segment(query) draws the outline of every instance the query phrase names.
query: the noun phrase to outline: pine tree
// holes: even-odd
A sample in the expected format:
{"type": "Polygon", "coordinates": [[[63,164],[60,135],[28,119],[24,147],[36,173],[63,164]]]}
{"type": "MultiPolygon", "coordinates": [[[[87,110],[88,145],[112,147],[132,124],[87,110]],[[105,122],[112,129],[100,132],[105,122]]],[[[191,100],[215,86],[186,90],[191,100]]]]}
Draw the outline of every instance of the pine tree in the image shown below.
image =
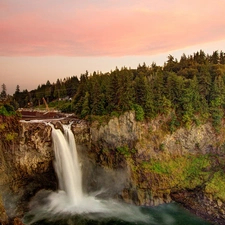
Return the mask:
{"type": "Polygon", "coordinates": [[[197,113],[201,113],[202,106],[201,97],[199,91],[198,81],[196,77],[195,77],[191,80],[187,80],[186,82],[186,86],[183,90],[183,93],[181,98],[182,112],[182,119],[185,125],[185,126],[189,128],[192,122],[195,118],[195,116],[197,113]]]}
{"type": "Polygon", "coordinates": [[[118,102],[119,104],[119,91],[118,93],[119,87],[119,71],[117,68],[115,71],[111,72],[109,79],[109,83],[107,87],[106,93],[106,97],[108,105],[107,106],[107,110],[110,112],[115,111],[119,111],[118,102]]]}
{"type": "Polygon", "coordinates": [[[182,95],[181,99],[182,113],[182,121],[187,128],[191,128],[190,127],[193,119],[194,113],[193,101],[192,103],[194,93],[193,91],[190,84],[187,85],[190,85],[190,86],[184,89],[182,95]]]}
{"type": "Polygon", "coordinates": [[[0,94],[1,101],[2,99],[3,101],[6,100],[7,96],[6,90],[6,86],[3,82],[2,86],[2,90],[0,94]]]}
{"type": "Polygon", "coordinates": [[[79,78],[78,80],[77,76],[74,76],[70,78],[65,81],[66,90],[67,92],[67,96],[72,97],[75,95],[77,90],[79,86],[79,78]]]}
{"type": "Polygon", "coordinates": [[[61,98],[61,94],[60,91],[61,87],[61,83],[59,79],[57,79],[56,84],[54,86],[54,93],[53,94],[56,99],[57,99],[61,98]]]}
{"type": "Polygon", "coordinates": [[[186,55],[184,54],[183,54],[180,59],[179,64],[180,64],[180,68],[183,69],[188,67],[188,59],[186,55]]]}
{"type": "Polygon", "coordinates": [[[199,64],[205,64],[206,62],[206,56],[203,50],[200,50],[200,52],[194,53],[194,61],[198,63],[199,64]]]}
{"type": "Polygon", "coordinates": [[[91,97],[91,114],[96,115],[101,115],[105,114],[105,107],[104,109],[105,101],[105,97],[104,93],[101,92],[101,87],[99,83],[97,78],[93,78],[92,80],[91,97]]]}
{"type": "Polygon", "coordinates": [[[207,104],[209,104],[209,99],[212,82],[212,78],[211,75],[209,71],[209,65],[207,64],[204,65],[200,65],[202,66],[198,69],[200,70],[197,76],[199,87],[199,92],[201,96],[202,101],[203,101],[207,104]]]}
{"type": "Polygon", "coordinates": [[[88,115],[90,115],[90,109],[89,100],[90,94],[87,92],[86,91],[82,106],[81,114],[81,118],[84,118],[88,115]]]}
{"type": "Polygon", "coordinates": [[[215,126],[216,131],[219,131],[221,127],[221,121],[224,115],[223,109],[225,104],[225,87],[224,82],[221,76],[216,76],[216,77],[212,85],[212,89],[210,95],[210,110],[213,122],[214,128],[215,126]]]}
{"type": "Polygon", "coordinates": [[[220,60],[220,59],[218,51],[214,51],[211,57],[210,58],[210,62],[213,64],[219,64],[220,60]]]}
{"type": "Polygon", "coordinates": [[[89,90],[88,86],[89,86],[88,74],[86,70],[86,73],[81,75],[78,88],[77,87],[77,91],[73,98],[72,105],[73,109],[74,107],[75,113],[79,115],[81,113],[82,109],[83,99],[85,98],[86,92],[90,91],[89,90]]]}
{"type": "Polygon", "coordinates": [[[155,106],[157,110],[157,113],[162,113],[163,111],[163,97],[165,93],[164,92],[165,89],[164,76],[162,71],[158,71],[155,77],[154,76],[153,85],[153,90],[155,106]]]}
{"type": "Polygon", "coordinates": [[[165,95],[163,95],[162,100],[162,107],[161,112],[166,115],[169,114],[172,108],[172,104],[170,100],[168,98],[167,99],[165,95]]]}
{"type": "Polygon", "coordinates": [[[168,73],[167,74],[167,79],[165,87],[165,96],[170,100],[172,104],[174,109],[175,109],[179,108],[180,100],[181,95],[182,97],[182,92],[184,85],[184,79],[176,74],[177,73],[170,72],[168,73]]]}
{"type": "Polygon", "coordinates": [[[45,86],[44,89],[44,96],[47,102],[49,102],[52,95],[52,86],[50,82],[48,81],[47,81],[45,86]]]}
{"type": "Polygon", "coordinates": [[[225,62],[225,54],[222,50],[220,53],[220,64],[223,64],[224,66],[225,62]]]}
{"type": "Polygon", "coordinates": [[[152,89],[149,84],[146,77],[142,74],[141,74],[135,78],[135,103],[141,106],[144,110],[145,116],[151,118],[155,116],[155,112],[154,101],[153,96],[152,89]]]}
{"type": "Polygon", "coordinates": [[[124,68],[119,72],[119,76],[118,83],[119,81],[118,98],[119,98],[118,105],[119,110],[124,111],[130,110],[134,101],[134,93],[133,80],[133,76],[132,72],[125,68],[124,68]]]}
{"type": "Polygon", "coordinates": [[[16,87],[16,91],[14,92],[19,93],[20,91],[20,86],[18,84],[16,87]]]}
{"type": "Polygon", "coordinates": [[[64,82],[62,82],[60,88],[60,96],[61,98],[65,98],[67,95],[66,87],[64,82]]]}
{"type": "Polygon", "coordinates": [[[175,59],[171,54],[170,56],[169,54],[168,59],[165,65],[164,66],[164,70],[166,71],[173,72],[177,72],[179,69],[179,65],[177,61],[177,59],[175,59]]]}

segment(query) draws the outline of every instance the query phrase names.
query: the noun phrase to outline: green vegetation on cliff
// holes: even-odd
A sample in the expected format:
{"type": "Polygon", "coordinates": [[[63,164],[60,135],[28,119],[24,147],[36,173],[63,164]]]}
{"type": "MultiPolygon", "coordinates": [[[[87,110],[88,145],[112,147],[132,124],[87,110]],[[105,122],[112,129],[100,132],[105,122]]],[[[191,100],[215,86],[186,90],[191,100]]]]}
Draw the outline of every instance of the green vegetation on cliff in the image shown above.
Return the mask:
{"type": "Polygon", "coordinates": [[[129,149],[129,147],[127,146],[123,146],[121,147],[117,147],[116,150],[118,153],[126,157],[132,157],[130,156],[136,152],[136,150],[134,149],[129,149]]]}
{"type": "Polygon", "coordinates": [[[18,124],[19,116],[17,112],[15,111],[13,106],[8,103],[0,103],[0,141],[3,141],[3,143],[15,140],[18,135],[18,124]]]}
{"type": "Polygon", "coordinates": [[[4,141],[2,142],[7,142],[15,140],[18,135],[18,120],[19,116],[17,112],[15,110],[12,104],[10,104],[9,100],[6,99],[4,102],[0,102],[0,140],[4,141]],[[16,133],[15,131],[16,129],[16,133]]]}
{"type": "Polygon", "coordinates": [[[225,201],[225,175],[223,170],[216,171],[213,175],[212,179],[207,184],[205,189],[206,193],[210,194],[215,197],[213,198],[218,198],[224,201],[225,201]]]}
{"type": "Polygon", "coordinates": [[[9,104],[1,104],[0,102],[0,115],[5,116],[11,116],[16,115],[16,112],[13,106],[9,104]]]}
{"type": "Polygon", "coordinates": [[[165,157],[165,160],[159,159],[152,159],[148,161],[142,161],[138,167],[139,168],[135,168],[135,173],[139,174],[137,179],[140,179],[140,174],[145,174],[147,180],[151,180],[151,186],[148,187],[153,191],[168,190],[172,191],[183,190],[194,190],[198,188],[205,191],[206,195],[210,195],[213,196],[213,199],[219,199],[225,202],[225,177],[223,169],[225,164],[221,165],[215,165],[215,158],[212,154],[200,155],[193,155],[187,154],[182,156],[170,157],[165,157]]]}
{"type": "Polygon", "coordinates": [[[148,162],[144,161],[140,165],[142,171],[158,174],[165,180],[169,181],[170,187],[179,188],[179,189],[186,188],[192,189],[198,186],[203,184],[209,176],[209,172],[205,171],[210,165],[210,160],[208,155],[201,155],[197,156],[188,154],[188,155],[179,156],[166,158],[163,160],[152,159],[148,162]]]}

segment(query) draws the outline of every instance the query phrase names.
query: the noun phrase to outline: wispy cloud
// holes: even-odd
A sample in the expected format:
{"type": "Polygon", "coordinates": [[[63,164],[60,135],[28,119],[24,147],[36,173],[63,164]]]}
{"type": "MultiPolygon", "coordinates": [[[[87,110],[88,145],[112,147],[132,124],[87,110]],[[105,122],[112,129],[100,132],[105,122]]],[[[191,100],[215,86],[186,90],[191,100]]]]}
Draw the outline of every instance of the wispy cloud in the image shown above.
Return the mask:
{"type": "Polygon", "coordinates": [[[77,1],[67,0],[68,1],[38,0],[28,1],[22,0],[17,2],[8,0],[6,4],[0,4],[1,15],[0,26],[0,55],[9,56],[37,56],[55,55],[76,56],[105,56],[142,55],[153,54],[207,42],[225,39],[225,2],[221,0],[197,0],[193,1],[183,0],[178,1],[174,0],[167,1],[163,0],[152,0],[144,1],[131,0],[127,1],[111,0],[102,1],[98,0],[93,1],[87,0],[82,3],[77,1]]]}

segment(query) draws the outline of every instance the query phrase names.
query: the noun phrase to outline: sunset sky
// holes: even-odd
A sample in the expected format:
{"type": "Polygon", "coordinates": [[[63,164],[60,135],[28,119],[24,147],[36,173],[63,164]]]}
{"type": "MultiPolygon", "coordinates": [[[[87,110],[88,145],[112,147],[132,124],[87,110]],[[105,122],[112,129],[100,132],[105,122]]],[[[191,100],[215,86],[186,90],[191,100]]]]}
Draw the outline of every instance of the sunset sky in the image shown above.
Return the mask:
{"type": "Polygon", "coordinates": [[[162,66],[170,53],[179,59],[183,52],[188,55],[201,49],[210,54],[216,50],[225,50],[225,0],[219,0],[101,0],[4,0],[0,0],[0,84],[6,84],[8,94],[14,94],[17,83],[20,87],[21,91],[25,89],[32,90],[40,84],[45,84],[47,80],[54,82],[58,79],[82,74],[87,70],[91,73],[95,71],[107,72],[123,66],[135,68],[144,62],[149,66],[153,61],[162,66]]]}

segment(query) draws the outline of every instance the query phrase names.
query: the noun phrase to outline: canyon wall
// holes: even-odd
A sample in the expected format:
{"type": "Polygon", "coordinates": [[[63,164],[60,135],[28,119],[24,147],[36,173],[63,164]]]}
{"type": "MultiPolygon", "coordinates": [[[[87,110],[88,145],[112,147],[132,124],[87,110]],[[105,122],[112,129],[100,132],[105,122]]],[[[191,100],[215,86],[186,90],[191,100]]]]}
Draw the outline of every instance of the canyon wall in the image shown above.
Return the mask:
{"type": "Polygon", "coordinates": [[[116,169],[125,167],[129,175],[129,181],[121,193],[121,197],[128,202],[133,202],[140,205],[156,205],[173,201],[179,202],[184,206],[202,217],[219,224],[225,224],[225,193],[224,188],[225,182],[224,167],[225,151],[224,145],[225,137],[225,132],[223,128],[218,134],[210,123],[202,124],[197,126],[193,125],[190,129],[180,128],[171,134],[168,128],[168,117],[161,116],[152,121],[136,122],[134,113],[128,112],[118,118],[116,117],[104,124],[96,123],[91,125],[92,143],[92,148],[91,152],[95,152],[95,161],[104,167],[108,167],[116,169]]]}
{"type": "MultiPolygon", "coordinates": [[[[219,134],[215,132],[210,123],[197,126],[193,125],[189,130],[181,128],[172,133],[167,130],[167,117],[159,117],[153,121],[136,122],[134,112],[129,112],[119,117],[115,117],[105,122],[95,122],[90,125],[88,122],[75,119],[67,119],[61,122],[66,123],[73,120],[72,128],[76,141],[82,165],[85,191],[92,191],[104,186],[108,188],[113,185],[113,190],[110,194],[127,202],[142,205],[156,205],[173,201],[179,202],[186,207],[199,215],[219,224],[223,224],[225,220],[224,216],[225,204],[225,192],[222,190],[225,184],[224,169],[224,142],[225,134],[223,129],[219,134]]],[[[39,189],[57,189],[57,179],[54,172],[53,163],[54,158],[51,134],[51,127],[43,123],[31,122],[19,122],[12,119],[1,118],[0,136],[0,221],[6,224],[16,217],[21,218],[28,207],[29,201],[39,189]]],[[[52,123],[60,129],[60,124],[56,121],[52,123]]]]}

